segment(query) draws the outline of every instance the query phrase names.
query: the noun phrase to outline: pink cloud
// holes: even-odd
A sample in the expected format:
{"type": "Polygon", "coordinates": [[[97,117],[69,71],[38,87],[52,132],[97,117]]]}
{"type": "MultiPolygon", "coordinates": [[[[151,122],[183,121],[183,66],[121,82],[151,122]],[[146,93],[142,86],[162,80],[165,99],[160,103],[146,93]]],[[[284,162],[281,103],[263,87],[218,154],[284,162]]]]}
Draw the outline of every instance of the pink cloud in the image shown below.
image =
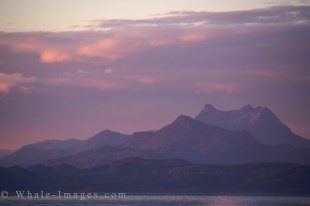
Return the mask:
{"type": "Polygon", "coordinates": [[[37,81],[37,78],[33,76],[31,77],[25,77],[23,74],[19,73],[8,74],[4,73],[0,73],[0,93],[4,93],[9,92],[12,88],[16,87],[21,89],[21,91],[26,91],[26,88],[30,89],[29,88],[31,87],[26,87],[25,85],[33,83],[37,81]]]}
{"type": "Polygon", "coordinates": [[[58,77],[56,78],[49,78],[45,80],[45,83],[52,86],[71,86],[87,88],[95,88],[95,89],[107,91],[112,90],[116,90],[120,89],[120,86],[113,82],[105,79],[95,78],[77,78],[79,77],[72,78],[62,77],[58,77]]]}
{"type": "Polygon", "coordinates": [[[102,57],[107,58],[112,60],[118,58],[120,55],[121,51],[119,50],[120,46],[120,42],[115,38],[107,38],[95,42],[80,46],[77,50],[78,55],[82,56],[91,57],[102,57]]]}
{"type": "Polygon", "coordinates": [[[240,85],[238,85],[234,83],[230,83],[214,82],[211,82],[207,83],[201,83],[196,86],[196,91],[204,93],[225,93],[229,94],[236,93],[241,91],[240,85]]]}
{"type": "Polygon", "coordinates": [[[40,51],[40,60],[45,63],[50,63],[63,62],[67,61],[71,59],[71,55],[68,53],[61,51],[60,52],[57,48],[56,50],[46,50],[40,51]]]}
{"type": "Polygon", "coordinates": [[[130,90],[143,86],[156,84],[159,80],[155,77],[147,75],[133,75],[115,74],[111,73],[107,77],[106,75],[100,76],[95,76],[91,74],[80,75],[68,74],[67,76],[59,77],[49,77],[41,80],[42,83],[53,87],[61,87],[65,86],[87,88],[91,89],[95,89],[105,91],[111,91],[130,90]]]}
{"type": "Polygon", "coordinates": [[[77,54],[79,58],[88,57],[102,57],[109,60],[115,60],[119,58],[123,57],[131,53],[142,50],[150,45],[148,43],[153,37],[154,31],[146,28],[124,28],[111,31],[112,35],[94,40],[81,45],[77,45],[77,54]]]}
{"type": "Polygon", "coordinates": [[[158,82],[159,81],[158,78],[146,75],[124,75],[126,76],[122,76],[122,79],[129,81],[134,81],[141,84],[148,85],[154,84],[158,82]]]}
{"type": "Polygon", "coordinates": [[[150,46],[154,47],[158,47],[169,46],[175,44],[175,41],[168,39],[155,39],[150,41],[150,46]]]}
{"type": "Polygon", "coordinates": [[[185,42],[199,42],[204,41],[212,37],[214,35],[210,34],[207,34],[205,31],[204,33],[200,32],[188,32],[186,33],[185,33],[181,35],[180,34],[179,40],[185,42]]]}
{"type": "Polygon", "coordinates": [[[153,77],[147,76],[140,76],[139,78],[138,76],[138,81],[139,81],[144,84],[153,84],[157,82],[157,79],[153,77]]]}
{"type": "Polygon", "coordinates": [[[19,89],[20,92],[24,94],[30,94],[34,92],[35,91],[35,87],[33,86],[20,86],[19,89]]]}
{"type": "Polygon", "coordinates": [[[264,70],[250,70],[246,72],[246,73],[254,76],[267,78],[280,79],[294,81],[308,81],[310,80],[310,76],[305,74],[299,74],[295,72],[283,71],[264,70]]]}
{"type": "Polygon", "coordinates": [[[40,61],[44,63],[58,63],[72,61],[83,61],[83,59],[90,57],[100,57],[109,60],[116,60],[130,54],[153,47],[160,47],[173,46],[177,44],[190,43],[194,44],[209,39],[210,37],[209,31],[192,31],[191,28],[168,28],[137,26],[117,29],[107,32],[104,31],[96,33],[98,35],[87,33],[81,33],[78,35],[71,37],[66,33],[58,33],[52,35],[48,33],[44,33],[39,35],[36,33],[26,33],[21,36],[0,35],[0,44],[8,47],[13,53],[34,53],[38,55],[40,61]],[[69,39],[64,43],[64,37],[69,39]]]}
{"type": "Polygon", "coordinates": [[[205,31],[197,32],[190,32],[186,30],[173,28],[170,29],[137,27],[127,28],[114,31],[114,36],[101,39],[94,42],[79,46],[77,53],[82,57],[101,57],[113,60],[126,56],[128,54],[132,53],[146,49],[150,47],[162,47],[171,46],[175,45],[179,43],[195,43],[207,40],[212,36],[209,32],[205,31]]]}
{"type": "Polygon", "coordinates": [[[13,52],[18,53],[34,53],[38,54],[39,57],[41,62],[46,63],[52,63],[70,61],[71,57],[70,51],[64,46],[59,44],[55,44],[41,37],[40,39],[35,32],[34,34],[29,33],[29,35],[18,37],[13,37],[7,36],[0,38],[0,45],[4,45],[9,47],[13,52]]]}

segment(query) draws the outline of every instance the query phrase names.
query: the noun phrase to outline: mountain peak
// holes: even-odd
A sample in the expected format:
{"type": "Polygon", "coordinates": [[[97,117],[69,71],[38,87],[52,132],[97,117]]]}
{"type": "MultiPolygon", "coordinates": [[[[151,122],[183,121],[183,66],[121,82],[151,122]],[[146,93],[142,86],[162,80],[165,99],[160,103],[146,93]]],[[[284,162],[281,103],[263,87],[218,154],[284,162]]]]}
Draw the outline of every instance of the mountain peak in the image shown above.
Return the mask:
{"type": "Polygon", "coordinates": [[[248,104],[244,106],[239,110],[244,111],[250,111],[254,109],[251,104],[248,104]]]}
{"type": "Polygon", "coordinates": [[[275,122],[280,122],[280,121],[276,116],[269,108],[265,107],[259,107],[257,108],[256,109],[256,113],[260,115],[259,116],[263,121],[268,120],[270,123],[270,121],[275,122]]]}
{"type": "Polygon", "coordinates": [[[102,135],[107,135],[113,134],[117,133],[113,131],[108,129],[106,129],[100,132],[102,135]]]}
{"type": "Polygon", "coordinates": [[[217,109],[213,106],[210,104],[206,104],[203,109],[203,111],[217,111],[217,109]]]}
{"type": "Polygon", "coordinates": [[[112,130],[106,129],[104,130],[103,130],[96,134],[88,140],[99,138],[104,138],[105,136],[105,138],[109,137],[120,136],[125,135],[118,132],[112,130]]]}
{"type": "Polygon", "coordinates": [[[116,146],[120,144],[124,141],[127,136],[128,135],[123,134],[110,130],[103,130],[87,140],[87,142],[92,149],[98,147],[98,145],[103,146],[116,146]]]}
{"type": "Polygon", "coordinates": [[[163,127],[166,128],[172,128],[177,130],[182,129],[187,129],[197,127],[197,124],[204,124],[188,116],[184,115],[179,115],[170,125],[163,127]]]}
{"type": "Polygon", "coordinates": [[[178,116],[176,120],[173,122],[188,122],[194,120],[190,117],[185,115],[182,115],[178,116]]]}
{"type": "Polygon", "coordinates": [[[239,110],[223,111],[216,110],[211,104],[207,104],[199,114],[194,118],[197,120],[206,124],[207,124],[234,131],[239,130],[246,130],[250,132],[254,137],[260,141],[265,144],[273,145],[280,144],[293,144],[293,145],[305,147],[305,145],[309,145],[310,146],[304,138],[300,137],[292,132],[288,127],[279,120],[275,113],[267,107],[263,106],[253,107],[252,105],[248,104],[244,106],[239,110]]]}

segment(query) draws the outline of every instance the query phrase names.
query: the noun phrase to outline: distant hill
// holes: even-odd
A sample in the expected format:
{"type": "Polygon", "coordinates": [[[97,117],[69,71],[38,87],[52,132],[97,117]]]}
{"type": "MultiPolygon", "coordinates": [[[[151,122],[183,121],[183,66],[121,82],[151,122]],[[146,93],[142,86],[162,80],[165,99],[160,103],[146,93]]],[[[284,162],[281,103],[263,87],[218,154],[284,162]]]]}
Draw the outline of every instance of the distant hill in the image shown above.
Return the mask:
{"type": "Polygon", "coordinates": [[[10,166],[17,165],[27,167],[46,161],[50,159],[54,159],[78,153],[84,151],[91,150],[99,148],[106,146],[117,146],[122,143],[122,142],[127,135],[122,134],[109,130],[105,130],[86,140],[69,139],[67,140],[49,140],[27,145],[24,146],[1,160],[0,161],[0,165],[5,166],[10,166]]]}
{"type": "Polygon", "coordinates": [[[266,107],[258,107],[254,108],[250,105],[246,105],[239,110],[225,111],[218,110],[210,104],[206,104],[199,114],[194,118],[207,124],[213,125],[218,127],[227,129],[235,131],[245,130],[250,132],[256,139],[265,144],[272,145],[284,144],[288,144],[299,147],[305,147],[310,148],[310,141],[295,134],[284,124],[283,124],[271,110],[266,107]]]}
{"type": "Polygon", "coordinates": [[[118,160],[129,157],[133,157],[156,158],[160,158],[159,154],[149,151],[145,150],[141,150],[126,148],[117,148],[106,146],[101,148],[79,152],[79,153],[55,159],[51,159],[41,163],[48,166],[60,165],[64,164],[72,166],[79,168],[88,168],[102,165],[111,163],[118,160]]]}
{"type": "Polygon", "coordinates": [[[10,150],[1,150],[0,148],[0,160],[8,156],[11,152],[10,150]]]}
{"type": "Polygon", "coordinates": [[[1,186],[11,192],[18,190],[29,190],[38,192],[43,189],[50,192],[64,191],[69,192],[117,192],[136,193],[140,192],[153,193],[207,193],[232,194],[310,194],[310,167],[300,165],[284,163],[273,163],[230,165],[210,165],[194,164],[186,161],[174,159],[158,160],[154,160],[139,158],[127,158],[110,164],[92,168],[84,169],[78,169],[72,166],[62,165],[51,167],[41,165],[37,165],[27,169],[16,166],[7,168],[0,168],[0,182],[1,186]]]}

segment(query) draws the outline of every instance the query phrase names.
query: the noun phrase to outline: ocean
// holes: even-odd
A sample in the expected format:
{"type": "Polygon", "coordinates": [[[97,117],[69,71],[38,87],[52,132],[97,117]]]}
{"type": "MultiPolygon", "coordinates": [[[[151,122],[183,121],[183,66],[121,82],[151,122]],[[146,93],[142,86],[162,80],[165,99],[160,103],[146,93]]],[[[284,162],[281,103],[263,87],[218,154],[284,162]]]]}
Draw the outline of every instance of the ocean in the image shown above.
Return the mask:
{"type": "Polygon", "coordinates": [[[88,199],[83,200],[77,199],[27,199],[18,199],[15,197],[10,197],[6,199],[0,199],[0,206],[46,206],[50,205],[57,206],[88,206],[94,205],[107,206],[120,206],[124,205],[129,206],[310,206],[310,197],[304,196],[241,196],[219,195],[127,195],[126,198],[119,199],[119,198],[111,199],[88,199]]]}

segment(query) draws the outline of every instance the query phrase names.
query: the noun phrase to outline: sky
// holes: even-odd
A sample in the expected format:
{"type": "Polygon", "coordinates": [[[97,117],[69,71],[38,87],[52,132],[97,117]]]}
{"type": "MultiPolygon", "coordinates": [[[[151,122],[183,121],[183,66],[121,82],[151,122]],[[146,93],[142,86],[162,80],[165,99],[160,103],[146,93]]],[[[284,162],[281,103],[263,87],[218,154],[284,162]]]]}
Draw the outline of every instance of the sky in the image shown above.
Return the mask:
{"type": "Polygon", "coordinates": [[[96,0],[0,0],[0,149],[16,149],[25,144],[48,139],[87,138],[104,129],[109,129],[129,134],[136,131],[157,129],[171,122],[181,113],[194,117],[202,108],[204,104],[209,103],[221,110],[238,109],[247,104],[255,106],[267,106],[286,124],[299,135],[310,138],[310,58],[310,1],[304,0],[300,1],[190,0],[151,1],[147,0],[114,1],[96,0]]]}

